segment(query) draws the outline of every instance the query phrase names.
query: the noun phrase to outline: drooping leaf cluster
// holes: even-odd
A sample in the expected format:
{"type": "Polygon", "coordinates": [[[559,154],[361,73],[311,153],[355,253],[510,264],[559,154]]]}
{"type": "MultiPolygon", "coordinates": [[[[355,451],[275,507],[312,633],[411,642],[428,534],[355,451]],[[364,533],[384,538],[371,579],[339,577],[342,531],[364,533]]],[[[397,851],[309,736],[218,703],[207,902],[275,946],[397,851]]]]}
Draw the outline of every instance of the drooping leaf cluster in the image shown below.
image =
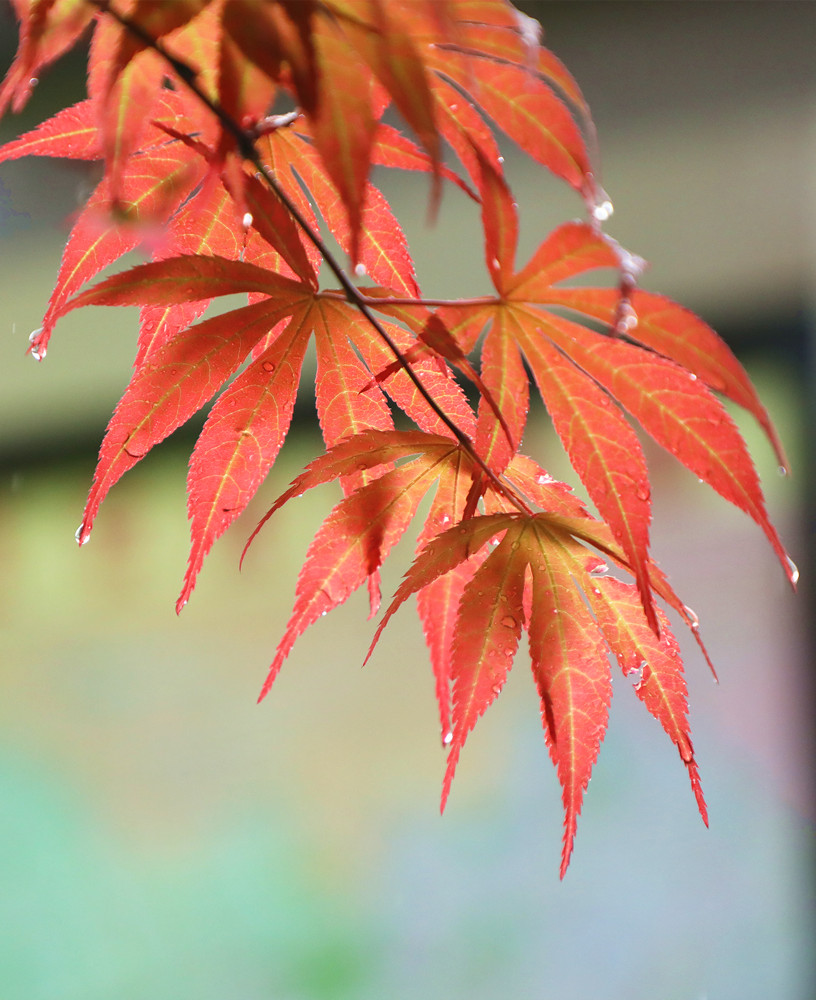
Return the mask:
{"type": "Polygon", "coordinates": [[[434,672],[443,740],[448,752],[443,805],[467,734],[501,690],[525,631],[546,739],[562,788],[566,817],[561,872],[568,864],[582,798],[605,731],[611,692],[610,657],[636,682],[634,691],[678,747],[704,819],[706,814],[690,737],[681,659],[660,599],[697,633],[696,622],[649,556],[650,486],[636,425],[761,526],[794,583],[795,571],[769,521],[751,458],[719,396],[753,413],[785,462],[767,414],[737,359],[705,323],[673,301],[635,288],[642,263],[602,231],[611,207],[597,181],[586,142],[592,123],[580,90],[558,59],[540,44],[537,24],[501,0],[12,0],[20,23],[19,51],[0,89],[0,113],[24,107],[37,74],[90,31],[87,98],[0,149],[0,162],[30,155],[100,161],[105,171],[71,229],[54,290],[29,350],[42,360],[57,319],[80,305],[139,306],[139,335],[133,375],[106,431],[78,539],[85,543],[107,491],[158,443],[215,398],[190,459],[188,485],[191,550],[178,608],[187,602],[207,551],[246,506],[271,468],[288,433],[308,344],[317,352],[315,396],[326,453],[314,460],[268,512],[308,489],[337,479],[344,495],[319,528],[299,576],[293,612],[262,692],[266,692],[301,632],[364,584],[377,613],[380,567],[428,494],[432,495],[414,558],[376,634],[406,599],[415,593],[434,672]],[[386,200],[370,178],[374,165],[428,173],[432,211],[447,184],[459,185],[481,213],[488,289],[478,300],[423,301],[408,244],[386,200]],[[497,142],[498,132],[580,195],[586,220],[564,224],[544,238],[529,260],[517,260],[519,217],[497,142]],[[529,403],[529,373],[599,518],[521,449],[529,403]],[[88,282],[129,251],[142,247],[151,260],[87,288],[88,282]],[[246,292],[246,305],[202,319],[213,298],[246,292]],[[321,219],[349,261],[345,269],[320,236],[321,219]],[[612,279],[593,288],[583,278],[596,269],[612,279]],[[394,429],[395,406],[416,429],[394,429]]]}

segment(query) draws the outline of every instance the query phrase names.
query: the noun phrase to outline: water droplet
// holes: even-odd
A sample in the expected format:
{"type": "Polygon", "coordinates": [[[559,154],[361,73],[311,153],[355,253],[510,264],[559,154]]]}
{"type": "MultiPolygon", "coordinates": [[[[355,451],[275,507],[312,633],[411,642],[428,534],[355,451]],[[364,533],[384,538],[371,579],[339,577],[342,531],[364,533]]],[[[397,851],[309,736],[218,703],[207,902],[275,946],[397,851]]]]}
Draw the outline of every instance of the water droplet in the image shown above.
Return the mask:
{"type": "Polygon", "coordinates": [[[628,679],[633,683],[635,687],[639,687],[642,683],[643,679],[643,672],[647,665],[647,661],[641,660],[638,666],[629,671],[627,675],[628,679]]]}
{"type": "Polygon", "coordinates": [[[542,473],[536,476],[536,482],[540,485],[542,485],[554,482],[554,478],[545,473],[542,473]]]}
{"type": "Polygon", "coordinates": [[[497,159],[498,164],[502,164],[506,161],[505,160],[504,156],[500,155],[499,155],[497,159]]]}
{"type": "Polygon", "coordinates": [[[788,475],[788,469],[782,465],[777,466],[777,471],[780,476],[785,477],[788,475]]]}
{"type": "Polygon", "coordinates": [[[327,615],[327,609],[325,609],[321,612],[321,616],[323,617],[327,615]]]}
{"type": "Polygon", "coordinates": [[[150,449],[149,439],[144,439],[140,440],[131,434],[123,443],[124,451],[131,457],[139,459],[145,456],[150,449]]]}
{"type": "Polygon", "coordinates": [[[248,229],[252,225],[253,221],[253,216],[250,212],[246,212],[242,219],[242,224],[244,228],[248,229]]]}
{"type": "Polygon", "coordinates": [[[39,81],[37,77],[33,77],[29,79],[29,83],[30,87],[34,88],[38,85],[39,81]]]}
{"type": "Polygon", "coordinates": [[[605,222],[611,217],[614,211],[614,207],[609,197],[603,188],[598,186],[596,190],[595,198],[595,202],[592,208],[592,214],[595,220],[599,222],[605,222]]]}
{"type": "Polygon", "coordinates": [[[83,536],[84,523],[80,524],[75,533],[75,539],[78,545],[82,546],[89,540],[90,534],[88,533],[83,536]]]}
{"type": "Polygon", "coordinates": [[[453,735],[452,731],[447,731],[442,738],[442,742],[443,746],[448,746],[452,743],[453,735]]]}
{"type": "Polygon", "coordinates": [[[787,555],[785,556],[788,567],[791,583],[795,585],[798,582],[800,574],[798,568],[791,558],[787,555]]]}
{"type": "Polygon", "coordinates": [[[689,377],[691,381],[696,381],[698,377],[695,373],[691,372],[689,372],[689,377]]]}
{"type": "Polygon", "coordinates": [[[629,301],[624,299],[619,304],[616,322],[616,332],[620,334],[625,334],[634,329],[638,323],[638,317],[634,308],[629,301]]]}
{"type": "Polygon", "coordinates": [[[593,588],[593,592],[596,596],[600,596],[601,594],[601,590],[598,588],[593,588]]]}
{"type": "Polygon", "coordinates": [[[39,340],[43,332],[43,328],[41,327],[31,332],[29,336],[29,342],[31,345],[30,353],[34,360],[39,361],[43,360],[46,354],[46,348],[39,345],[39,340]]]}
{"type": "Polygon", "coordinates": [[[600,562],[591,569],[589,575],[592,577],[602,577],[607,575],[609,571],[609,566],[604,562],[600,562]]]}
{"type": "Polygon", "coordinates": [[[648,501],[650,498],[650,488],[646,485],[639,485],[636,489],[636,496],[642,501],[648,501]]]}
{"type": "Polygon", "coordinates": [[[508,628],[515,628],[517,624],[516,620],[513,616],[507,615],[502,618],[501,623],[504,626],[508,628]]]}
{"type": "Polygon", "coordinates": [[[492,261],[492,266],[497,269],[499,268],[499,262],[498,258],[494,257],[492,261]]]}
{"type": "Polygon", "coordinates": [[[499,695],[501,691],[501,684],[497,683],[492,686],[492,691],[495,696],[499,695]]]}
{"type": "Polygon", "coordinates": [[[263,362],[262,367],[265,371],[269,373],[274,372],[276,367],[274,363],[270,361],[263,362]]]}
{"type": "Polygon", "coordinates": [[[450,110],[454,111],[458,109],[458,104],[452,102],[449,106],[450,110]]]}
{"type": "Polygon", "coordinates": [[[450,516],[446,515],[443,515],[441,519],[441,524],[443,525],[447,525],[451,520],[450,516]]]}
{"type": "Polygon", "coordinates": [[[683,605],[683,609],[690,620],[690,626],[692,630],[699,630],[699,619],[696,613],[688,605],[683,605]]]}
{"type": "Polygon", "coordinates": [[[366,266],[362,263],[358,263],[354,268],[354,272],[357,277],[362,277],[366,275],[366,266]]]}

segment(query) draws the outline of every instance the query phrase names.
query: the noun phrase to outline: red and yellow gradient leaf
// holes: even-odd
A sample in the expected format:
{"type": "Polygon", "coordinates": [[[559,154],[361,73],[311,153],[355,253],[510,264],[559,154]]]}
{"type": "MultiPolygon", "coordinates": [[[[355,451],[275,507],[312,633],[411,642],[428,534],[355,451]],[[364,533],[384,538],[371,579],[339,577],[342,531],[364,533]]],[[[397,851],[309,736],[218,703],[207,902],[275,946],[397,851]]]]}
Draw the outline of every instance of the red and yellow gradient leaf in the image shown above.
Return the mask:
{"type": "Polygon", "coordinates": [[[482,202],[482,220],[485,242],[486,264],[495,288],[501,296],[507,290],[514,275],[514,262],[519,232],[517,210],[510,191],[502,175],[499,160],[489,162],[478,145],[474,144],[473,151],[479,167],[479,190],[482,202]]]}
{"type": "Polygon", "coordinates": [[[444,810],[460,754],[466,739],[478,720],[501,691],[517,650],[522,628],[525,621],[523,602],[526,558],[514,531],[508,531],[463,588],[452,642],[451,677],[453,688],[453,728],[442,792],[441,806],[444,810]]]}
{"type": "Polygon", "coordinates": [[[10,106],[14,113],[22,111],[36,85],[38,73],[75,45],[94,16],[94,8],[84,0],[35,0],[13,3],[20,23],[18,51],[0,87],[0,118],[10,106]]]}
{"type": "Polygon", "coordinates": [[[253,0],[233,0],[225,6],[223,23],[225,33],[240,54],[244,62],[248,61],[260,70],[272,83],[280,84],[290,75],[300,106],[311,113],[317,105],[317,74],[312,37],[312,22],[316,9],[315,0],[296,0],[292,2],[273,2],[261,5],[253,0]]]}
{"type": "Polygon", "coordinates": [[[109,183],[114,205],[118,205],[122,193],[122,179],[129,157],[140,145],[143,137],[147,131],[161,92],[161,85],[166,72],[164,60],[154,51],[146,50],[135,55],[116,77],[110,89],[96,104],[106,162],[106,178],[109,183]]]}
{"type": "Polygon", "coordinates": [[[468,92],[498,127],[526,153],[578,191],[585,191],[591,179],[589,160],[581,133],[567,108],[551,89],[527,71],[516,66],[484,60],[465,59],[440,51],[432,63],[439,72],[451,78],[463,91],[468,92]]]}
{"type": "MultiPolygon", "coordinates": [[[[450,430],[421,394],[404,369],[393,360],[394,354],[371,325],[355,310],[346,308],[349,336],[366,361],[367,365],[376,376],[376,381],[415,424],[428,434],[450,435],[450,430]],[[376,372],[388,372],[384,377],[376,372]]],[[[446,415],[467,435],[472,435],[475,429],[475,422],[472,410],[460,386],[453,378],[447,366],[428,356],[411,362],[411,369],[446,415]]],[[[408,334],[401,328],[384,322],[383,327],[399,351],[406,357],[414,343],[408,334]]]]}
{"type": "Polygon", "coordinates": [[[324,440],[328,449],[347,436],[367,430],[390,430],[393,426],[390,410],[381,390],[377,387],[365,392],[372,379],[369,372],[348,340],[346,323],[358,317],[354,310],[345,302],[323,298],[316,301],[312,316],[317,357],[316,398],[317,411],[324,440]]]}
{"type": "Polygon", "coordinates": [[[416,556],[395,594],[378,627],[369,649],[368,658],[371,654],[379,638],[390,619],[408,597],[431,585],[435,580],[452,571],[478,553],[491,539],[507,530],[518,518],[512,514],[503,513],[473,517],[452,526],[433,537],[416,556]]]}
{"type": "Polygon", "coordinates": [[[136,248],[148,232],[138,224],[143,218],[155,222],[162,212],[165,218],[173,211],[178,200],[188,195],[203,175],[203,167],[190,160],[189,153],[177,146],[164,146],[147,156],[131,160],[128,172],[123,180],[123,193],[131,208],[131,225],[111,226],[109,213],[111,202],[107,181],[103,180],[91,197],[74,225],[63,255],[57,280],[44,317],[42,329],[33,342],[33,348],[40,357],[44,357],[55,321],[63,311],[66,301],[79,287],[126,253],[136,248]]]}
{"type": "Polygon", "coordinates": [[[749,514],[764,530],[786,573],[790,573],[789,559],[767,515],[759,481],[746,446],[733,421],[717,399],[695,375],[654,353],[618,340],[603,336],[555,316],[550,316],[545,327],[553,341],[627,409],[653,438],[725,498],[749,514]]]}
{"type": "Polygon", "coordinates": [[[256,343],[281,319],[295,308],[296,301],[283,299],[279,301],[268,300],[206,320],[181,334],[158,350],[153,357],[135,372],[112,417],[100,450],[100,455],[78,537],[81,545],[87,540],[100,505],[112,486],[157,444],[204,406],[223,384],[238,368],[256,343]]]}
{"type": "Polygon", "coordinates": [[[500,310],[485,339],[481,357],[481,378],[491,396],[480,398],[476,439],[477,451],[494,473],[501,473],[518,450],[524,432],[529,406],[529,383],[517,342],[512,335],[516,326],[515,317],[510,310],[500,310]],[[497,419],[496,410],[502,415],[502,420],[497,419]]]}
{"type": "Polygon", "coordinates": [[[584,503],[575,495],[567,484],[555,480],[550,476],[532,459],[520,453],[515,455],[505,472],[506,478],[530,500],[543,511],[568,517],[585,518],[590,517],[584,503]]]}
{"type": "MultiPolygon", "coordinates": [[[[433,670],[443,746],[447,746],[452,738],[451,721],[451,662],[456,618],[464,589],[487,554],[484,548],[442,576],[437,578],[417,593],[417,606],[433,670]]],[[[442,531],[461,520],[472,481],[472,465],[458,449],[449,465],[440,477],[430,510],[417,541],[417,554],[442,531]]]]}
{"type": "Polygon", "coordinates": [[[139,0],[120,6],[117,10],[136,30],[132,30],[119,22],[114,16],[102,12],[93,38],[89,58],[89,95],[103,107],[109,102],[112,90],[118,79],[135,60],[150,49],[144,40],[146,36],[154,41],[164,42],[167,35],[186,25],[206,7],[210,0],[173,0],[172,4],[163,0],[139,0]]]}
{"type": "Polygon", "coordinates": [[[248,263],[214,256],[188,255],[143,264],[101,282],[71,299],[61,311],[59,316],[77,307],[92,305],[117,306],[140,305],[145,303],[168,305],[242,292],[252,292],[281,297],[295,297],[304,287],[294,280],[248,263]]]}
{"type": "Polygon", "coordinates": [[[404,532],[424,494],[436,476],[435,463],[415,462],[391,470],[363,486],[340,502],[329,515],[310,546],[297,583],[294,609],[262,689],[259,700],[268,693],[284,661],[302,632],[322,615],[340,604],[378,570],[385,557],[404,532]]]}
{"type": "Polygon", "coordinates": [[[521,346],[529,363],[556,430],[574,467],[595,505],[624,550],[634,573],[647,617],[653,628],[658,628],[650,590],[648,567],[649,526],[651,517],[650,490],[646,463],[636,434],[607,394],[539,334],[525,332],[521,346]]]}
{"type": "Polygon", "coordinates": [[[335,480],[343,480],[354,473],[392,465],[398,460],[420,455],[437,460],[451,454],[455,450],[450,439],[417,431],[365,430],[342,439],[333,445],[322,455],[311,461],[285,492],[281,494],[262,519],[245,546],[244,555],[265,522],[287,502],[308,490],[335,480]]]}
{"type": "Polygon", "coordinates": [[[529,626],[529,642],[533,673],[541,700],[543,720],[550,754],[558,772],[565,812],[565,830],[560,874],[563,879],[569,862],[583,797],[606,730],[612,693],[609,665],[606,648],[597,626],[571,576],[571,561],[558,539],[549,534],[540,518],[531,528],[527,546],[533,574],[532,611],[529,626]]]}
{"type": "Polygon", "coordinates": [[[203,561],[213,544],[246,507],[275,461],[290,425],[309,333],[302,328],[302,315],[294,314],[286,328],[262,354],[248,366],[221,395],[211,410],[191,456],[188,479],[188,514],[191,524],[191,549],[183,587],[177,603],[177,611],[188,602],[203,561]]]}
{"type": "Polygon", "coordinates": [[[317,276],[313,265],[304,247],[303,238],[292,216],[277,196],[256,177],[245,176],[243,190],[239,192],[229,189],[236,202],[240,193],[251,216],[251,224],[274,250],[280,255],[296,276],[309,283],[315,291],[318,286],[317,276]]]}
{"type": "MultiPolygon", "coordinates": [[[[206,176],[201,187],[169,221],[166,236],[153,260],[189,255],[207,255],[236,260],[242,257],[248,262],[261,266],[266,264],[250,252],[250,246],[238,224],[237,211],[234,203],[216,175],[211,173],[206,176]]],[[[138,349],[134,367],[138,366],[157,349],[201,316],[208,306],[210,298],[169,305],[144,304],[140,311],[140,332],[138,349]]],[[[258,242],[267,247],[266,243],[258,238],[258,242]]]]}
{"type": "Polygon", "coordinates": [[[351,259],[356,263],[361,229],[365,191],[370,168],[371,154],[377,123],[372,107],[373,95],[371,74],[336,30],[321,20],[322,30],[315,32],[314,39],[321,84],[317,111],[313,119],[313,134],[318,151],[347,211],[351,236],[351,259]],[[354,122],[354,128],[348,128],[348,122],[354,122]]]}
{"type": "Polygon", "coordinates": [[[476,144],[489,162],[497,162],[500,154],[496,141],[490,129],[467,97],[441,77],[434,77],[432,81],[432,89],[437,105],[437,119],[440,133],[454,151],[475,184],[478,184],[480,175],[479,162],[473,151],[476,144]]]}
{"type": "MultiPolygon", "coordinates": [[[[620,258],[608,241],[594,228],[585,223],[571,222],[557,227],[539,246],[523,269],[506,282],[505,291],[513,301],[527,301],[537,303],[548,303],[553,284],[597,268],[619,268],[620,258]]],[[[569,293],[581,290],[569,288],[569,293]]]]}
{"type": "Polygon", "coordinates": [[[584,588],[603,634],[626,676],[640,671],[640,678],[634,688],[636,694],[674,743],[688,770],[692,788],[703,822],[709,824],[688,724],[687,691],[679,648],[665,615],[658,610],[662,635],[658,638],[643,618],[636,590],[631,586],[613,578],[601,578],[584,582],[584,588]]]}
{"type": "MultiPolygon", "coordinates": [[[[776,431],[745,370],[724,341],[701,319],[689,310],[661,295],[636,290],[631,297],[631,303],[637,317],[637,325],[627,332],[630,337],[681,365],[701,379],[712,389],[724,395],[751,413],[766,433],[782,466],[787,468],[787,461],[776,431]]],[[[613,325],[620,296],[615,289],[595,288],[560,288],[549,290],[540,302],[555,305],[562,305],[590,317],[613,325]]]]}
{"type": "Polygon", "coordinates": [[[513,64],[533,75],[540,76],[553,85],[584,115],[588,117],[589,109],[578,84],[563,64],[553,53],[537,44],[532,51],[527,37],[519,30],[518,25],[488,24],[458,20],[455,36],[450,43],[443,43],[438,46],[443,52],[446,48],[478,58],[492,58],[513,64]]]}
{"type": "MultiPolygon", "coordinates": [[[[381,192],[371,184],[367,182],[362,212],[362,229],[359,235],[358,258],[360,271],[384,288],[411,297],[419,296],[414,267],[402,229],[381,192]]],[[[316,151],[290,129],[278,129],[270,142],[270,149],[283,146],[285,158],[275,156],[279,171],[285,166],[287,174],[293,167],[305,184],[332,234],[344,252],[351,257],[353,249],[352,235],[347,215],[339,195],[316,151]]],[[[293,187],[300,189],[295,181],[293,187]]]]}
{"type": "MultiPolygon", "coordinates": [[[[407,137],[384,122],[379,122],[376,132],[372,152],[372,164],[400,169],[425,172],[432,172],[433,164],[429,156],[407,137]]],[[[455,184],[472,198],[475,198],[474,192],[457,174],[444,164],[439,164],[440,175],[455,184]]]]}
{"type": "Polygon", "coordinates": [[[10,161],[26,156],[44,156],[93,161],[103,158],[104,154],[92,101],[84,100],[59,112],[32,130],[0,147],[0,162],[10,161]]]}
{"type": "Polygon", "coordinates": [[[246,0],[231,0],[224,5],[219,56],[218,94],[220,104],[233,120],[243,125],[253,123],[264,117],[272,107],[278,75],[269,72],[269,67],[260,64],[256,56],[264,49],[274,56],[276,36],[268,18],[275,5],[251,3],[246,0]]]}
{"type": "Polygon", "coordinates": [[[416,16],[422,17],[421,8],[415,12],[409,8],[401,11],[399,5],[378,0],[365,0],[355,5],[355,19],[344,22],[344,32],[383,86],[429,156],[436,174],[440,157],[440,142],[435,120],[435,112],[425,62],[413,37],[416,16]],[[366,24],[358,24],[357,17],[366,24]]]}

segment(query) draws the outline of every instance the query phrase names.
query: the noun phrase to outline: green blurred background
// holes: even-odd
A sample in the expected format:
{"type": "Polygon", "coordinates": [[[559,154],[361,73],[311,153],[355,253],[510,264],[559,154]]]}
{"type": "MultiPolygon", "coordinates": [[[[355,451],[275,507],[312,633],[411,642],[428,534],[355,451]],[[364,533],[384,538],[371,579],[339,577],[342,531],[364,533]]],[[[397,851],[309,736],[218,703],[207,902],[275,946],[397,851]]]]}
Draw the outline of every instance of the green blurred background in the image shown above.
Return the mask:
{"type": "MultiPolygon", "coordinates": [[[[360,594],[303,637],[263,706],[254,701],[291,606],[296,573],[312,534],[336,497],[329,489],[306,495],[273,518],[239,574],[236,559],[256,518],[318,449],[307,385],[290,442],[248,514],[215,546],[190,605],[178,619],[172,610],[186,561],[184,481],[192,434],[181,431],[126,477],[106,501],[90,544],[79,553],[73,541],[104,426],[126,382],[133,351],[136,314],[87,309],[60,322],[44,365],[24,356],[29,332],[39,326],[73,213],[95,182],[92,168],[28,160],[0,167],[0,760],[0,999],[5,1000],[309,1000],[323,998],[584,1000],[805,1000],[813,996],[812,594],[812,467],[814,278],[816,274],[816,7],[807,3],[571,3],[528,4],[546,23],[548,43],[575,73],[596,113],[607,187],[616,205],[609,232],[654,263],[644,284],[675,296],[717,326],[745,361],[789,449],[794,475],[784,479],[755,427],[742,420],[779,530],[804,573],[799,597],[793,598],[758,528],[655,449],[649,451],[656,505],[653,552],[696,612],[722,681],[717,688],[685,636],[693,731],[711,816],[711,830],[702,827],[678,755],[623,682],[617,683],[611,725],[586,799],[570,872],[558,883],[562,808],[525,659],[468,743],[444,820],[437,813],[443,765],[429,665],[415,616],[407,609],[390,625],[370,666],[359,669],[373,630],[360,594]]],[[[435,230],[424,225],[425,181],[387,177],[383,182],[417,250],[420,279],[427,294],[478,293],[486,287],[476,216],[450,191],[435,230]]],[[[579,201],[526,163],[513,160],[527,253],[552,225],[581,213],[579,201]]],[[[82,94],[82,60],[73,56],[43,78],[25,115],[0,124],[3,142],[82,94]]],[[[539,411],[525,445],[551,472],[573,479],[539,411]]],[[[16,32],[8,7],[0,5],[0,70],[10,63],[16,32]]],[[[394,554],[384,585],[392,589],[410,554],[410,540],[394,554]]]]}

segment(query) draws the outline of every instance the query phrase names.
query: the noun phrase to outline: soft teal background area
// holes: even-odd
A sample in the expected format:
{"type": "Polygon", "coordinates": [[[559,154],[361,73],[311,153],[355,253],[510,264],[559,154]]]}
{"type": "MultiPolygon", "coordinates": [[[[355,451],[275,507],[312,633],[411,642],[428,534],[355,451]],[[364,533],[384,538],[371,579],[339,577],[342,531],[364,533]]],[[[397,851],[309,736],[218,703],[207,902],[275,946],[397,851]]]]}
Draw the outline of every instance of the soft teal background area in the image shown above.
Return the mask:
{"type": "MultiPolygon", "coordinates": [[[[190,442],[169,442],[127,476],[107,500],[89,546],[78,552],[73,538],[95,462],[90,451],[30,461],[43,442],[97,441],[128,376],[135,319],[96,309],[61,322],[45,365],[23,356],[27,333],[39,324],[65,237],[64,219],[87,190],[88,172],[26,162],[0,168],[0,444],[21,460],[0,470],[0,1000],[587,1000],[811,1000],[814,931],[811,689],[803,601],[792,596],[758,528],[652,448],[655,506],[654,554],[696,612],[722,683],[715,687],[693,643],[684,638],[694,736],[712,828],[702,827],[677,751],[618,677],[610,728],[584,804],[572,865],[563,883],[557,877],[561,835],[561,796],[544,745],[528,664],[521,654],[507,688],[468,741],[444,819],[437,814],[443,763],[428,659],[413,612],[406,608],[389,628],[369,666],[359,669],[373,631],[362,594],[320,622],[300,641],[265,703],[254,702],[289,612],[297,571],[310,539],[336,496],[329,488],[292,502],[266,527],[239,574],[236,562],[249,528],[320,445],[308,430],[294,436],[246,517],[214,548],[192,601],[178,619],[172,610],[186,561],[184,477],[190,442]]],[[[699,285],[686,257],[666,237],[665,203],[644,190],[626,191],[627,176],[671,178],[674,216],[703,209],[676,184],[722,178],[711,155],[705,171],[684,173],[674,158],[615,154],[615,130],[606,126],[613,153],[606,181],[619,207],[610,231],[659,259],[656,281],[678,272],[707,301],[744,316],[755,286],[734,287],[727,259],[699,285]]],[[[757,429],[743,420],[775,521],[794,555],[803,548],[809,441],[800,373],[782,354],[747,359],[789,450],[795,476],[784,480],[757,429]]],[[[484,288],[477,220],[455,195],[446,199],[436,236],[427,233],[422,212],[406,209],[422,247],[421,275],[430,291],[484,288]]],[[[550,182],[526,189],[525,244],[528,251],[550,224],[581,210],[550,182]]],[[[540,414],[534,414],[526,447],[555,474],[572,478],[540,414]]],[[[383,591],[391,593],[411,553],[410,539],[393,555],[383,591]]],[[[729,238],[736,251],[754,238],[767,248],[780,235],[754,226],[729,238]]],[[[427,193],[427,184],[392,184],[399,212],[427,193]]],[[[729,230],[726,216],[709,215],[699,254],[729,230]]],[[[42,83],[37,114],[76,82],[42,83]]],[[[697,134],[684,117],[679,138],[697,134]]]]}

